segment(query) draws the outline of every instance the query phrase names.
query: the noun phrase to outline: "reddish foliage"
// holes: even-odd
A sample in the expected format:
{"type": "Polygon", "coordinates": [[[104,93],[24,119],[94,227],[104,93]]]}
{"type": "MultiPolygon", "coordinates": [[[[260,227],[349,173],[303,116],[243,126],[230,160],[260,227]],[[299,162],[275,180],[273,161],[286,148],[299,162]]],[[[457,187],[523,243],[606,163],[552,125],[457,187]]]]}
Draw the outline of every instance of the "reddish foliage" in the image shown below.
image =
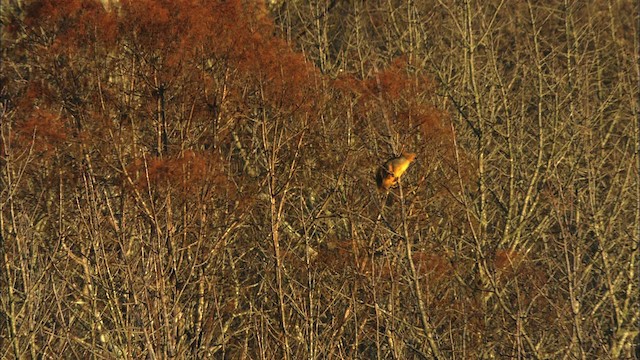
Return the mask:
{"type": "MultiPolygon", "coordinates": [[[[412,66],[405,57],[398,57],[389,66],[366,79],[360,80],[348,74],[341,75],[333,83],[334,88],[347,98],[356,99],[355,116],[361,126],[370,126],[379,127],[378,132],[385,134],[389,127],[381,126],[387,122],[400,134],[403,139],[415,134],[417,129],[421,130],[423,136],[429,139],[429,145],[451,148],[452,143],[450,131],[444,125],[442,112],[427,103],[421,96],[432,92],[431,81],[426,77],[415,73],[412,66]]],[[[423,149],[430,152],[434,149],[423,149]]]]}
{"type": "Polygon", "coordinates": [[[318,97],[314,92],[318,74],[317,69],[311,64],[307,62],[303,55],[294,52],[289,45],[283,40],[270,35],[272,31],[268,31],[268,25],[262,24],[262,32],[243,30],[235,36],[240,36],[244,41],[237,44],[232,50],[231,55],[237,67],[254,83],[261,87],[268,100],[278,107],[283,107],[290,111],[302,109],[307,112],[318,97]]]}
{"type": "Polygon", "coordinates": [[[370,96],[392,102],[404,101],[410,103],[417,100],[416,95],[427,91],[431,89],[431,82],[427,77],[416,74],[412,74],[412,66],[405,57],[398,57],[391,62],[386,68],[376,73],[369,78],[363,80],[363,86],[366,91],[365,101],[370,96]]]}
{"type": "Polygon", "coordinates": [[[167,64],[176,65],[197,51],[201,49],[208,53],[216,54],[221,57],[228,57],[238,53],[238,48],[245,46],[247,33],[247,18],[239,1],[219,1],[211,2],[207,1],[161,0],[122,0],[121,5],[121,15],[119,19],[120,31],[137,47],[148,52],[147,56],[156,52],[167,60],[167,64]]]}
{"type": "MultiPolygon", "coordinates": [[[[496,251],[493,264],[495,268],[498,282],[502,286],[506,287],[511,286],[515,283],[522,292],[526,294],[536,294],[540,292],[540,289],[544,288],[549,279],[547,274],[543,268],[535,263],[527,259],[526,255],[510,249],[501,249],[496,251]]],[[[549,314],[550,318],[554,317],[553,312],[553,308],[549,306],[549,298],[545,297],[523,297],[518,300],[527,306],[533,306],[539,314],[549,314]]],[[[560,306],[560,303],[555,304],[560,306]]]]}
{"type": "Polygon", "coordinates": [[[373,95],[379,96],[393,101],[398,100],[403,96],[406,91],[414,87],[412,81],[409,77],[407,71],[407,63],[405,57],[401,57],[395,59],[387,68],[377,74],[372,78],[366,81],[366,86],[373,95]]]}
{"type": "Polygon", "coordinates": [[[24,95],[20,97],[17,101],[17,107],[24,110],[28,111],[32,111],[35,106],[41,106],[39,105],[47,106],[51,105],[53,99],[53,95],[49,87],[45,85],[44,81],[33,80],[29,82],[24,95]]]}
{"type": "Polygon", "coordinates": [[[121,5],[120,32],[126,35],[138,52],[157,69],[165,69],[159,74],[164,82],[170,83],[173,77],[182,72],[187,64],[201,64],[203,59],[233,70],[235,75],[260,88],[260,92],[277,107],[284,106],[287,110],[308,109],[317,97],[312,93],[315,84],[316,68],[306,62],[302,55],[294,52],[286,41],[273,36],[274,27],[267,17],[260,16],[261,7],[234,1],[178,1],[124,0],[121,5]]]}
{"type": "Polygon", "coordinates": [[[354,250],[352,241],[329,240],[319,246],[318,254],[316,261],[326,266],[327,269],[340,270],[346,268],[354,268],[354,259],[355,259],[353,251],[354,250]]]}
{"type": "Polygon", "coordinates": [[[432,106],[420,104],[415,106],[410,109],[410,115],[413,119],[413,123],[418,124],[423,136],[431,140],[429,143],[436,146],[440,145],[444,145],[448,148],[452,148],[452,136],[450,128],[443,126],[443,119],[445,116],[442,111],[439,110],[432,106]]]}
{"type": "Polygon", "coordinates": [[[34,28],[44,28],[53,32],[55,39],[48,51],[59,52],[67,52],[71,53],[81,48],[92,50],[98,40],[102,46],[110,46],[114,44],[117,37],[116,24],[116,14],[106,11],[100,3],[95,1],[69,0],[43,0],[33,2],[26,8],[25,24],[34,28]]]}
{"type": "Polygon", "coordinates": [[[453,269],[450,263],[446,258],[434,253],[423,251],[418,251],[413,254],[413,260],[417,271],[420,276],[423,276],[427,285],[432,286],[436,285],[442,280],[450,276],[453,269]]]}
{"type": "Polygon", "coordinates": [[[20,124],[16,130],[17,140],[18,144],[23,148],[28,148],[32,147],[36,152],[43,153],[48,155],[60,146],[67,138],[68,133],[63,121],[61,120],[59,115],[54,114],[47,111],[38,109],[33,112],[26,121],[20,124]]]}
{"type": "Polygon", "coordinates": [[[122,8],[122,16],[119,20],[120,29],[123,33],[131,36],[142,44],[154,47],[160,49],[175,41],[180,29],[176,28],[177,22],[172,23],[170,13],[176,18],[180,18],[182,14],[178,13],[176,8],[168,8],[174,2],[143,0],[125,0],[121,2],[122,8]]]}
{"type": "Polygon", "coordinates": [[[363,82],[350,73],[342,73],[332,82],[332,86],[343,94],[348,94],[355,95],[364,93],[365,89],[363,82]]]}
{"type": "Polygon", "coordinates": [[[522,259],[520,254],[514,250],[504,249],[496,251],[494,261],[494,265],[497,270],[510,272],[514,270],[522,259]]]}
{"type": "Polygon", "coordinates": [[[139,189],[170,189],[177,190],[186,195],[206,186],[213,187],[220,191],[227,191],[231,189],[219,159],[212,154],[200,153],[190,150],[185,150],[181,156],[169,157],[164,158],[154,157],[147,161],[138,158],[128,167],[128,173],[134,176],[135,184],[139,189]]]}

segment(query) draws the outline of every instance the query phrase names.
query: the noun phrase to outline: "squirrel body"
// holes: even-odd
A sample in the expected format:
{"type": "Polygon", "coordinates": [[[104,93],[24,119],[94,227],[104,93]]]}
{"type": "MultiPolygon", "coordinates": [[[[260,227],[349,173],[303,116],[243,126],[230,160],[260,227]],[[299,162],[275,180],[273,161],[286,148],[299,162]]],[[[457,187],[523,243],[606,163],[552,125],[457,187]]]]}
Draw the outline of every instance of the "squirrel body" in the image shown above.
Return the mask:
{"type": "Polygon", "coordinates": [[[398,182],[398,180],[407,169],[411,163],[415,160],[416,154],[414,153],[404,153],[399,157],[393,158],[385,162],[383,166],[379,168],[376,174],[376,182],[379,190],[386,191],[398,182]]]}

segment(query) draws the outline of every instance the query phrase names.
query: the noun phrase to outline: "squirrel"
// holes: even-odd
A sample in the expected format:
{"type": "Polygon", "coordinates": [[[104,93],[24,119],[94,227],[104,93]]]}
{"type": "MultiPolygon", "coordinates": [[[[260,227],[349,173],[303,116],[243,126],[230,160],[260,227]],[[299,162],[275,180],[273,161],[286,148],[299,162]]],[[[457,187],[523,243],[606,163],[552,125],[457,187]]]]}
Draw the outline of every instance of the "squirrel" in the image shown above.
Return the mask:
{"type": "Polygon", "coordinates": [[[415,161],[416,154],[403,152],[400,157],[393,158],[385,162],[384,165],[379,168],[376,173],[376,181],[379,191],[386,191],[398,182],[398,180],[407,169],[411,162],[415,161]]]}

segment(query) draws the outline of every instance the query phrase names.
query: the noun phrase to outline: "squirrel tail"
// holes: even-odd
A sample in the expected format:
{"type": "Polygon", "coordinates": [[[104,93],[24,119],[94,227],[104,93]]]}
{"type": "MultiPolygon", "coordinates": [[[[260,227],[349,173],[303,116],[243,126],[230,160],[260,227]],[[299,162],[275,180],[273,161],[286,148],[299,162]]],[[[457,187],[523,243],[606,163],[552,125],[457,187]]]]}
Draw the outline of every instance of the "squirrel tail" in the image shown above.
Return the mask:
{"type": "Polygon", "coordinates": [[[396,180],[392,173],[391,173],[383,167],[380,167],[376,173],[376,183],[379,191],[386,191],[394,184],[396,180]]]}

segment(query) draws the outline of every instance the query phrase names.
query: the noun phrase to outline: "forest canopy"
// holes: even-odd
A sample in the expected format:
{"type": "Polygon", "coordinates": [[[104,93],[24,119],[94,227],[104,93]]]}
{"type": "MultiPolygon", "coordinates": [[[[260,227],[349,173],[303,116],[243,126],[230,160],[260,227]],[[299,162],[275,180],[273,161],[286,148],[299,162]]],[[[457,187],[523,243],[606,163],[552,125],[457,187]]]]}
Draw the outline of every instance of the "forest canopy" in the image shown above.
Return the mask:
{"type": "Polygon", "coordinates": [[[615,359],[639,357],[638,250],[640,236],[639,15],[631,1],[464,1],[409,1],[1,0],[2,52],[0,93],[0,357],[5,358],[333,358],[426,359],[525,358],[615,359]],[[387,160],[411,152],[417,157],[389,190],[377,190],[375,175],[387,160]]]}

